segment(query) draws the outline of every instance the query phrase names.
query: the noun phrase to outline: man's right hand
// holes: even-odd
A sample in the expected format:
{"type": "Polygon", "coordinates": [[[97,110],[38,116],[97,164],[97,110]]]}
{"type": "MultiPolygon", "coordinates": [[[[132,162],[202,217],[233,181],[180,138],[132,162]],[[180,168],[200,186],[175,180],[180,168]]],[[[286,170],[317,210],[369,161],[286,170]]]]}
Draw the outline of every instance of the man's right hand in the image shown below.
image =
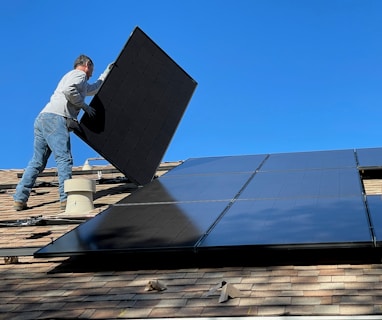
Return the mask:
{"type": "Polygon", "coordinates": [[[114,62],[113,62],[109,64],[101,75],[100,74],[99,80],[100,80],[104,81],[107,76],[112,68],[113,68],[114,64],[114,62]]]}
{"type": "Polygon", "coordinates": [[[96,110],[92,107],[88,105],[85,107],[83,107],[83,110],[91,117],[95,116],[96,112],[96,110]]]}

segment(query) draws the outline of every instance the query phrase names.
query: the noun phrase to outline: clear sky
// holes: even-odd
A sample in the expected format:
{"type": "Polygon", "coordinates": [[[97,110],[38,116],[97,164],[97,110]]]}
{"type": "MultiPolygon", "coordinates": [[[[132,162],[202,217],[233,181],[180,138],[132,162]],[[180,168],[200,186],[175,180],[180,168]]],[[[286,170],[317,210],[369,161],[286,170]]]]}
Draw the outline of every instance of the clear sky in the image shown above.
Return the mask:
{"type": "MultiPolygon", "coordinates": [[[[79,1],[69,0],[6,0],[0,2],[1,75],[0,79],[1,109],[0,141],[1,148],[0,169],[24,168],[32,156],[34,119],[47,102],[63,74],[71,69],[75,58],[82,53],[89,55],[95,63],[94,82],[107,65],[118,56],[134,27],[138,26],[199,83],[164,157],[163,161],[174,161],[197,157],[345,149],[377,147],[382,146],[382,17],[382,1],[378,0],[136,0],[79,1]]],[[[97,153],[76,136],[72,134],[72,149],[75,165],[82,165],[87,157],[98,157],[97,153]]],[[[48,167],[56,166],[53,159],[48,162],[48,167]]]]}

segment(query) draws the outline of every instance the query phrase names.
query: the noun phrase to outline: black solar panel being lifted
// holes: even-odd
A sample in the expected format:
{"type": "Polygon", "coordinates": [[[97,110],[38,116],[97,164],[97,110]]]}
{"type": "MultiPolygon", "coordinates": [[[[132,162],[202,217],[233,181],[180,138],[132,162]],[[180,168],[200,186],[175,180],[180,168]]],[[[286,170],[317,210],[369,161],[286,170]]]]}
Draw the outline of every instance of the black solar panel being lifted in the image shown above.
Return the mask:
{"type": "Polygon", "coordinates": [[[376,238],[372,218],[382,206],[382,198],[373,198],[369,210],[365,201],[354,149],[337,151],[199,158],[189,160],[148,184],[120,202],[34,254],[39,257],[97,254],[107,253],[156,252],[176,251],[193,254],[210,252],[214,250],[226,250],[266,248],[286,249],[295,248],[373,248],[380,239],[376,238]]]}
{"type": "Polygon", "coordinates": [[[76,134],[135,183],[143,185],[151,181],[179,123],[197,85],[195,81],[180,67],[138,27],[133,32],[119,56],[116,60],[114,66],[100,90],[89,104],[96,109],[96,116],[91,118],[85,113],[81,120],[80,130],[76,134]]]}

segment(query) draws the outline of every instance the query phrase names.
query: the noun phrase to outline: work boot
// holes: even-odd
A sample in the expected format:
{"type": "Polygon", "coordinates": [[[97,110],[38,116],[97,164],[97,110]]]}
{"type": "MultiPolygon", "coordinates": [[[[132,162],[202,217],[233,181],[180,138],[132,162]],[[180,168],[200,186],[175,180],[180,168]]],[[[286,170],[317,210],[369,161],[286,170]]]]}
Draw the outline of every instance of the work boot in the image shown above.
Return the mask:
{"type": "Polygon", "coordinates": [[[13,206],[14,210],[19,211],[21,211],[27,209],[27,203],[19,201],[15,201],[13,206]]]}

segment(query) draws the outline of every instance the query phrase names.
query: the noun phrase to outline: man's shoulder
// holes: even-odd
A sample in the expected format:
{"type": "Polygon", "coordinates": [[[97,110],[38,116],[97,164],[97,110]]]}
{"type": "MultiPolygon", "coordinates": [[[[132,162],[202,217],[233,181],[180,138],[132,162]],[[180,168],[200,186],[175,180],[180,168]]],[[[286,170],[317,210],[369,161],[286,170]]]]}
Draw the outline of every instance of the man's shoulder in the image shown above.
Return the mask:
{"type": "Polygon", "coordinates": [[[66,81],[72,81],[76,83],[82,82],[86,81],[86,74],[84,71],[73,69],[65,74],[63,77],[66,81]]]}

